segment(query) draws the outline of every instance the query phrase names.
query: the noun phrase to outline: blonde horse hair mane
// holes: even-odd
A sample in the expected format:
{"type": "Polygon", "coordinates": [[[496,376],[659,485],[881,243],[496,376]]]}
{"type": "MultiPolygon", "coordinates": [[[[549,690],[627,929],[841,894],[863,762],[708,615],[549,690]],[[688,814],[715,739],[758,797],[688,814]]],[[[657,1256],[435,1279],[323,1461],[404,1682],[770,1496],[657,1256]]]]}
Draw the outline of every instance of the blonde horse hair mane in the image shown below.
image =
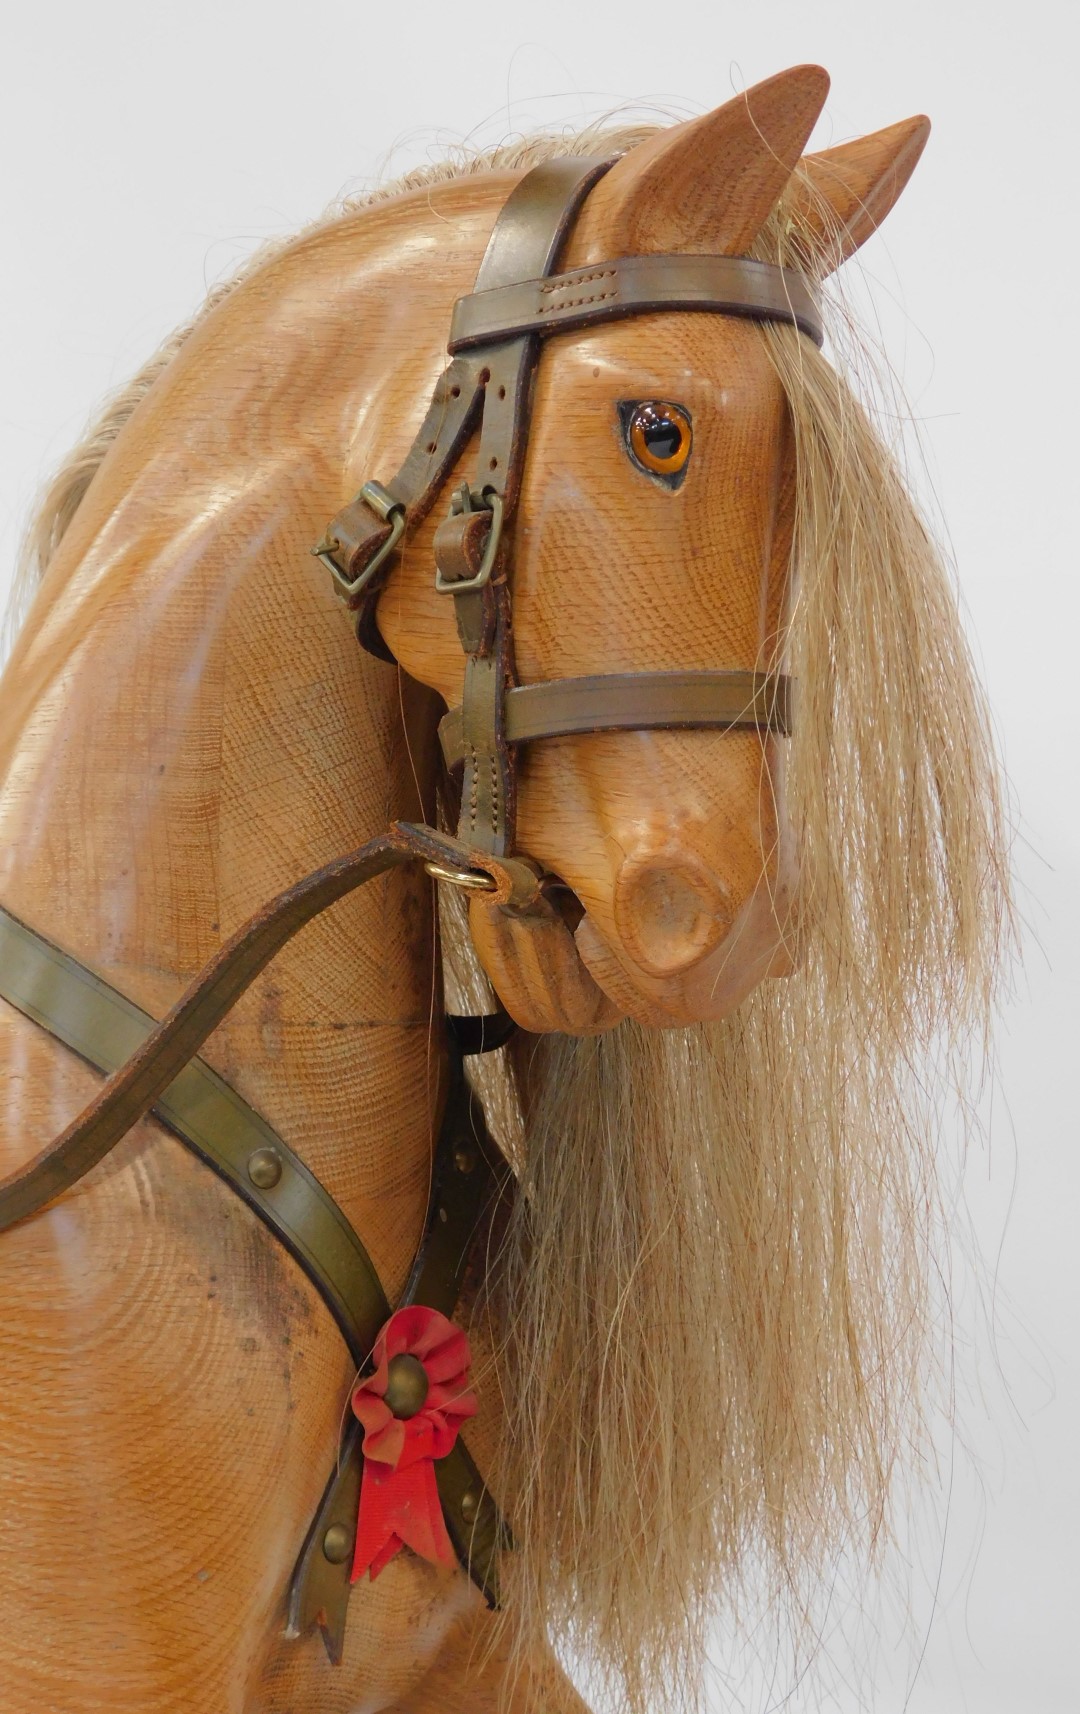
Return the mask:
{"type": "MultiPolygon", "coordinates": [[[[997,974],[1011,939],[1008,844],[990,727],[943,560],[864,398],[867,391],[786,326],[758,330],[787,394],[796,458],[795,603],[782,651],[800,689],[787,786],[802,859],[801,967],[794,977],[763,983],[728,1021],[660,1032],[627,1022],[597,1039],[530,1038],[481,1074],[520,1170],[522,1192],[489,1289],[504,1335],[496,1372],[479,1383],[502,1391],[507,1428],[497,1491],[514,1497],[507,1620],[530,1647],[540,1632],[588,1652],[615,1697],[636,1714],[697,1696],[711,1615],[756,1585],[804,1610],[808,1590],[841,1550],[874,1557],[887,1539],[895,1475],[919,1459],[936,1333],[929,1284],[941,1240],[934,1163],[942,1088],[964,1089],[968,1045],[985,1046],[997,974]]],[[[203,316],[268,256],[264,249],[173,335],[106,408],[47,488],[28,535],[20,573],[23,600],[47,566],[116,434],[203,316]]],[[[369,197],[341,202],[318,225],[352,214],[367,203],[469,173],[526,167],[557,153],[621,152],[652,132],[647,126],[535,138],[415,171],[369,197]]],[[[812,243],[791,198],[778,205],[752,251],[766,261],[809,267],[812,243]]],[[[444,914],[452,979],[475,992],[477,975],[463,924],[444,914]]],[[[842,316],[833,323],[833,353],[850,343],[842,316]]]]}

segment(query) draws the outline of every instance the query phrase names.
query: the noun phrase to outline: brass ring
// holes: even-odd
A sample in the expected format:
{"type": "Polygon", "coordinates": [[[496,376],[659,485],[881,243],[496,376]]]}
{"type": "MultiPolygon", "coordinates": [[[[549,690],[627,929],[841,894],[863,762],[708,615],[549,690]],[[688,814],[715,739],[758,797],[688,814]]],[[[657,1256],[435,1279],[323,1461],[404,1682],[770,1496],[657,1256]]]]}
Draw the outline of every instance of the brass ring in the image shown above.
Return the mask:
{"type": "Polygon", "coordinates": [[[465,869],[454,869],[433,860],[424,864],[425,872],[437,881],[443,881],[469,890],[486,891],[495,891],[498,884],[491,875],[481,871],[465,869]]]}

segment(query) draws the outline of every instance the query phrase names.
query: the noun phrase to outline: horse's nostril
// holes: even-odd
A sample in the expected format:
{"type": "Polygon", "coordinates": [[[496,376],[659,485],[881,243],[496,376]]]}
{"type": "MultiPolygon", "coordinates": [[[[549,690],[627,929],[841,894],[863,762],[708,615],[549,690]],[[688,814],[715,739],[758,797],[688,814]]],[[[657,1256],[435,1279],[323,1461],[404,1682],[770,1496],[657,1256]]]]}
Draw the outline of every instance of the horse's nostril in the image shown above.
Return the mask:
{"type": "Polygon", "coordinates": [[[735,918],[729,893],[723,882],[695,857],[681,851],[678,855],[629,858],[620,868],[615,887],[615,922],[626,953],[646,972],[657,977],[671,977],[692,968],[718,944],[729,931],[735,918]]]}

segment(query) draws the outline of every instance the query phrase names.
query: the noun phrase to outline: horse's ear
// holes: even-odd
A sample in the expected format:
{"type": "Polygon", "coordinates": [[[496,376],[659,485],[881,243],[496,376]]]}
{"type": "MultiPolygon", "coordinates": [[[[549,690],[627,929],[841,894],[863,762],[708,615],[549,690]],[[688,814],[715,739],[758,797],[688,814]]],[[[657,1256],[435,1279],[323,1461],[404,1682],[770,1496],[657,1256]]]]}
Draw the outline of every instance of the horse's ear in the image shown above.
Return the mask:
{"type": "Polygon", "coordinates": [[[788,208],[805,236],[811,260],[821,273],[832,271],[857,250],[882,222],[902,192],[921,155],[930,131],[930,119],[920,115],[804,159],[789,194],[788,208]]]}
{"type": "Polygon", "coordinates": [[[830,83],[825,70],[806,64],[775,75],[703,117],[662,130],[624,155],[595,187],[580,217],[574,240],[572,266],[613,256],[672,252],[738,255],[746,252],[783,191],[823,107],[830,83]]]}

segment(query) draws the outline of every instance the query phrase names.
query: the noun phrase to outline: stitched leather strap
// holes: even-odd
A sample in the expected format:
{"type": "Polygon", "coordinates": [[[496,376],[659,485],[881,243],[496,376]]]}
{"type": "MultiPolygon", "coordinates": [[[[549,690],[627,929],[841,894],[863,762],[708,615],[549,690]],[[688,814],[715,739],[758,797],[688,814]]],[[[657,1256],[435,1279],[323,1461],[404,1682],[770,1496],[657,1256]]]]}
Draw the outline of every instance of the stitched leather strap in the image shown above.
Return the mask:
{"type": "MultiPolygon", "coordinates": [[[[487,544],[476,537],[476,514],[464,506],[443,525],[435,538],[438,587],[452,594],[466,662],[462,693],[463,775],[458,836],[470,845],[501,855],[512,848],[515,810],[514,771],[505,733],[504,698],[514,679],[507,566],[507,549],[524,463],[533,375],[540,344],[530,328],[477,346],[473,353],[486,375],[472,504],[492,504],[488,528],[500,531],[485,582],[478,582],[476,559],[487,544]]],[[[538,166],[519,181],[498,216],[477,276],[476,290],[484,292],[548,273],[583,199],[610,162],[588,158],[551,160],[538,166]]]]}
{"type": "Polygon", "coordinates": [[[528,279],[486,290],[480,288],[456,301],[447,349],[454,355],[498,340],[517,338],[529,332],[546,335],[658,310],[705,311],[759,319],[791,322],[820,346],[824,337],[818,302],[805,277],[795,271],[742,257],[681,254],[658,254],[620,258],[551,277],[528,279]]]}
{"type": "MultiPolygon", "coordinates": [[[[792,688],[788,676],[735,671],[612,673],[538,683],[512,688],[505,697],[505,731],[508,744],[596,731],[689,728],[722,730],[768,730],[784,736],[790,731],[792,688]]],[[[461,708],[450,710],[440,723],[439,736],[447,766],[461,766],[464,748],[461,708]]]]}

